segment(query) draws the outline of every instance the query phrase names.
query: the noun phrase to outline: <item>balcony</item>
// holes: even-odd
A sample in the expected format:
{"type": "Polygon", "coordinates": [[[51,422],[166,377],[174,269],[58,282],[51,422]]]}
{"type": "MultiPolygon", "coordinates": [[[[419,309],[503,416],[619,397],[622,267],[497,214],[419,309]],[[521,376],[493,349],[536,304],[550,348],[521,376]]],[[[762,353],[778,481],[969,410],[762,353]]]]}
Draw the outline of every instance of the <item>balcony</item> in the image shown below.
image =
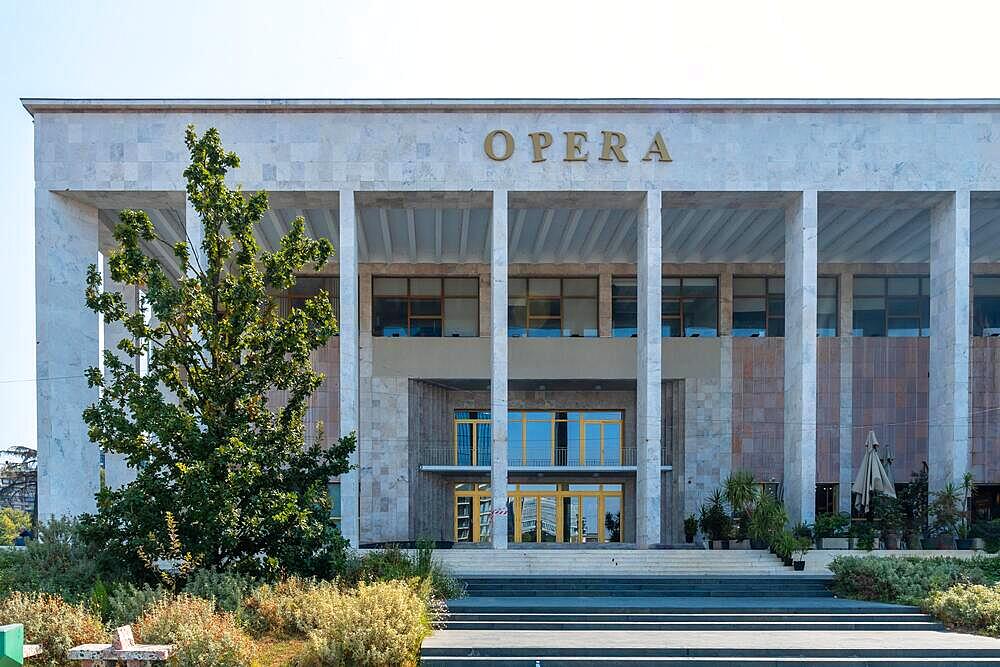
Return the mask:
{"type": "MultiPolygon", "coordinates": [[[[636,462],[636,448],[626,447],[612,453],[606,452],[603,457],[597,456],[582,459],[573,452],[573,456],[566,450],[557,450],[549,456],[537,457],[528,457],[521,450],[508,452],[508,469],[512,472],[582,472],[631,472],[635,470],[636,462]]],[[[467,447],[456,450],[454,443],[445,445],[424,445],[420,447],[419,461],[421,470],[437,472],[488,472],[491,464],[491,451],[489,446],[479,447],[474,453],[467,447]]],[[[669,469],[669,465],[662,468],[669,469]]]]}

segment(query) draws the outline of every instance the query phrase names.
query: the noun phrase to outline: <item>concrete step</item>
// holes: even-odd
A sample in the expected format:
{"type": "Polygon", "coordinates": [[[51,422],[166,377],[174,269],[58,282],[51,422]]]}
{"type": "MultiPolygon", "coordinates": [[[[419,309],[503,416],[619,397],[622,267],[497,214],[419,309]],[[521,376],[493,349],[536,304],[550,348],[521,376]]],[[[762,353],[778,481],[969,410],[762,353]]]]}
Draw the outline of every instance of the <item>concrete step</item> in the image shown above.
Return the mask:
{"type": "Polygon", "coordinates": [[[426,660],[441,657],[482,657],[511,659],[526,658],[538,660],[545,655],[544,665],[558,664],[547,660],[570,658],[596,658],[611,659],[617,662],[623,659],[650,658],[723,658],[740,661],[753,658],[842,659],[892,659],[913,658],[922,660],[953,661],[975,658],[987,658],[1000,662],[1000,641],[995,648],[964,648],[959,646],[906,648],[901,646],[879,648],[879,633],[871,633],[872,648],[841,648],[827,647],[805,648],[787,648],[780,646],[765,648],[682,646],[633,647],[595,646],[591,647],[539,646],[495,646],[487,648],[444,647],[424,647],[421,652],[422,664],[431,664],[426,660]]]}
{"type": "MultiPolygon", "coordinates": [[[[585,591],[569,589],[558,590],[508,591],[503,589],[491,590],[470,591],[469,594],[478,597],[534,598],[541,597],[565,597],[570,594],[580,597],[635,597],[648,595],[656,597],[725,597],[729,598],[742,597],[765,597],[784,598],[789,596],[789,592],[780,590],[731,590],[727,589],[686,591],[680,590],[636,590],[604,589],[585,591]]],[[[833,596],[828,590],[794,591],[796,597],[825,598],[833,596]]]]}
{"type": "Polygon", "coordinates": [[[607,667],[611,665],[626,667],[646,667],[656,665],[669,665],[692,664],[702,667],[733,667],[737,665],[749,665],[755,667],[776,667],[806,665],[818,665],[830,667],[919,667],[925,665],[937,667],[956,667],[972,665],[979,667],[1000,667],[1000,659],[986,658],[965,658],[953,660],[938,658],[813,658],[791,657],[657,657],[620,655],[612,657],[580,657],[562,656],[556,657],[541,654],[530,658],[499,658],[484,656],[457,657],[451,656],[424,657],[421,661],[421,667],[607,667]]]}
{"type": "Polygon", "coordinates": [[[587,613],[581,611],[568,613],[467,611],[448,613],[447,622],[490,621],[559,622],[706,622],[725,623],[755,621],[778,622],[819,622],[834,621],[840,623],[872,622],[899,623],[925,622],[931,620],[928,615],[920,613],[831,613],[819,612],[797,613],[637,613],[631,610],[619,613],[610,613],[603,611],[587,613]]]}
{"type": "Polygon", "coordinates": [[[617,631],[755,631],[837,631],[842,630],[875,631],[900,631],[939,630],[944,628],[940,623],[930,621],[900,622],[848,622],[832,621],[786,622],[754,621],[721,623],[715,622],[620,622],[608,621],[556,622],[542,621],[536,622],[514,621],[449,621],[444,624],[444,629],[457,630],[487,630],[506,631],[537,630],[556,631],[569,630],[592,631],[596,630],[617,631]]]}

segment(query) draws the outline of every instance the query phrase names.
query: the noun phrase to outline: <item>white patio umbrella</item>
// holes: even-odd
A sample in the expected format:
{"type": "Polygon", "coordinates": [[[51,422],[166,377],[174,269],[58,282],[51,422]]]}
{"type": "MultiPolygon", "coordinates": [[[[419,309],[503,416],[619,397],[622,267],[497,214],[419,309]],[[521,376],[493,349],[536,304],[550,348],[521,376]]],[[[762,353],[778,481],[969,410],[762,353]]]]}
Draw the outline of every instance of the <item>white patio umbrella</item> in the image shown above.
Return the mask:
{"type": "Polygon", "coordinates": [[[856,478],[852,486],[852,493],[857,496],[855,504],[862,512],[867,512],[871,505],[874,492],[882,493],[895,499],[896,495],[892,481],[878,456],[878,442],[872,429],[866,440],[866,451],[856,478]]]}

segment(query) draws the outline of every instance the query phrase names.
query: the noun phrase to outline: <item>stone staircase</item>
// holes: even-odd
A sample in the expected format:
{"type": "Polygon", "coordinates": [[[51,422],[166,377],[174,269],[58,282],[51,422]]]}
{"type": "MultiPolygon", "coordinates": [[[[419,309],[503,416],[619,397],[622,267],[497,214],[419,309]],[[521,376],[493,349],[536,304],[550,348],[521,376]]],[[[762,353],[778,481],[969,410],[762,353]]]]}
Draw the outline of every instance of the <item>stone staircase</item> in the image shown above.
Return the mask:
{"type": "Polygon", "coordinates": [[[783,570],[776,574],[650,575],[632,576],[497,574],[464,577],[469,596],[449,602],[449,615],[442,628],[424,642],[420,663],[426,667],[505,665],[537,667],[601,665],[666,665],[684,663],[703,665],[860,665],[886,667],[898,665],[1000,665],[1000,640],[947,632],[938,622],[912,607],[836,599],[826,588],[829,577],[783,570]]]}

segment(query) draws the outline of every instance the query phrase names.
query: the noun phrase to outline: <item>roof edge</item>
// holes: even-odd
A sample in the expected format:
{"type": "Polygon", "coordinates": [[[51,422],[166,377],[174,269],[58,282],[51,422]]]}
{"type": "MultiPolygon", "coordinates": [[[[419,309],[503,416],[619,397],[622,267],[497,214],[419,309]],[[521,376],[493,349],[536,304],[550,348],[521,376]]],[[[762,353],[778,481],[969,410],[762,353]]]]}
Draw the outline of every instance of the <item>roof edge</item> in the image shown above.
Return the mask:
{"type": "Polygon", "coordinates": [[[955,98],[951,99],[891,98],[617,98],[598,99],[516,98],[498,99],[476,98],[403,98],[337,99],[303,98],[243,99],[175,98],[117,99],[21,98],[22,105],[32,115],[41,112],[270,112],[357,112],[380,113],[451,112],[574,112],[595,111],[632,113],[639,112],[789,112],[812,113],[831,111],[871,112],[876,111],[909,112],[975,111],[1000,112],[1000,98],[955,98]]]}

